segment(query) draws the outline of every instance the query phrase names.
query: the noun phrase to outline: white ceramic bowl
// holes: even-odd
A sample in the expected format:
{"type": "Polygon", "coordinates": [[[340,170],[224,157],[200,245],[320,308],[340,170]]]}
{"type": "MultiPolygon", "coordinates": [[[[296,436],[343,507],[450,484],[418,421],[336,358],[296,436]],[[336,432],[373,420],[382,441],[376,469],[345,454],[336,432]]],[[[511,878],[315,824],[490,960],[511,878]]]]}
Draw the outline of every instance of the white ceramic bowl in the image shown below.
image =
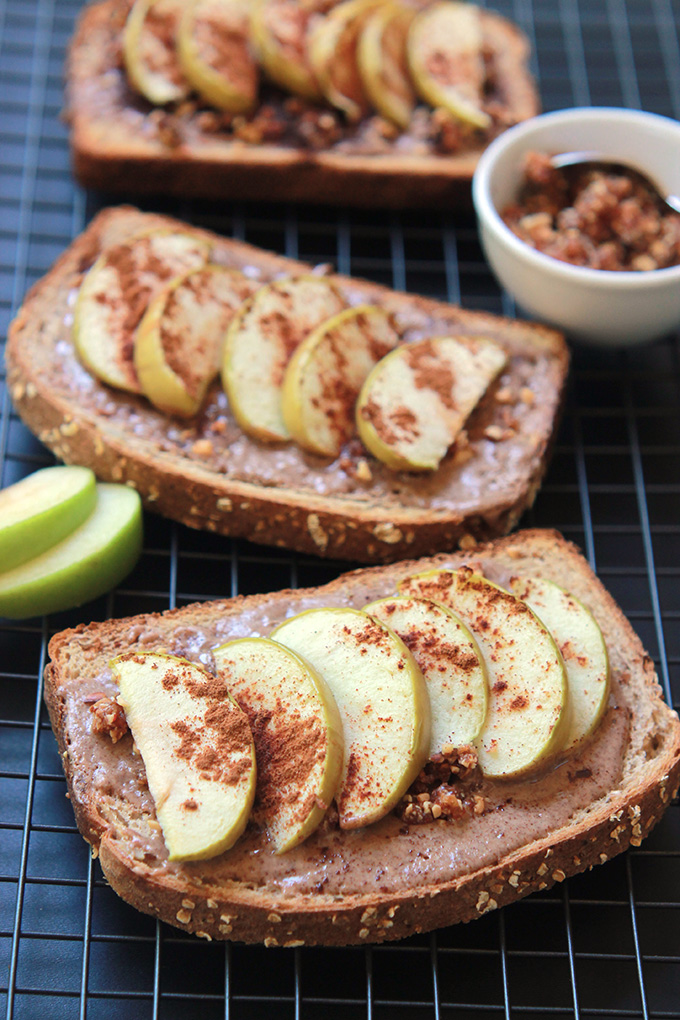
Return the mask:
{"type": "Polygon", "coordinates": [[[680,194],[680,123],[654,114],[616,108],[575,108],[542,115],[512,128],[495,140],[481,157],[473,181],[473,198],[486,257],[502,285],[529,313],[583,341],[611,346],[629,345],[649,341],[680,327],[680,266],[644,272],[613,272],[573,266],[534,250],[518,238],[503,222],[498,212],[515,199],[523,176],[523,157],[531,150],[552,154],[569,151],[593,150],[638,166],[661,185],[663,181],[674,194],[680,194]]]}

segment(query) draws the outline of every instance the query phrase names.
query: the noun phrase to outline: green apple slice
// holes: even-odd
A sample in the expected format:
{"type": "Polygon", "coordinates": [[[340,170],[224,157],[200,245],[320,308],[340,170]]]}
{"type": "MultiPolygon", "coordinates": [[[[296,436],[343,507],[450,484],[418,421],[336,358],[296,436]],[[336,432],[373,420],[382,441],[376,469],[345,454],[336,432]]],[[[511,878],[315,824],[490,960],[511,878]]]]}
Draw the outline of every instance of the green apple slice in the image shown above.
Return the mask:
{"type": "Polygon", "coordinates": [[[149,788],[171,861],[201,860],[217,856],[230,848],[242,834],[249,818],[255,792],[256,768],[253,740],[246,715],[232,698],[223,683],[200,666],[178,657],[158,652],[132,651],[113,659],[110,664],[120,690],[117,700],[125,710],[127,721],[144,763],[149,788]]]}
{"type": "Polygon", "coordinates": [[[0,614],[12,618],[22,618],[55,612],[83,604],[113,588],[132,570],[140,554],[142,545],[142,525],[141,502],[138,493],[127,486],[101,483],[96,486],[97,502],[90,516],[64,539],[40,555],[0,575],[0,614]]]}
{"type": "Polygon", "coordinates": [[[253,290],[253,284],[240,271],[209,265],[191,271],[175,280],[152,299],[136,331],[134,339],[134,368],[145,396],[158,408],[168,414],[189,417],[197,414],[205,398],[208,388],[219,372],[226,332],[236,312],[253,290]]]}
{"type": "Polygon", "coordinates": [[[249,30],[248,5],[241,0],[188,0],[179,25],[177,48],[181,68],[187,79],[204,99],[214,107],[235,114],[247,113],[255,106],[258,96],[258,66],[249,48],[249,30]]]}
{"type": "Polygon", "coordinates": [[[589,737],[597,727],[607,707],[610,684],[610,672],[607,650],[602,633],[592,614],[579,600],[552,582],[536,577],[513,577],[508,586],[515,596],[525,601],[546,626],[558,645],[564,661],[569,689],[570,721],[562,750],[570,753],[589,737]]]}
{"type": "Polygon", "coordinates": [[[301,4],[297,0],[254,0],[251,13],[251,40],[262,68],[271,80],[285,90],[314,102],[322,101],[323,97],[309,62],[307,40],[310,27],[319,15],[316,4],[310,3],[301,4]]]}
{"type": "Polygon", "coordinates": [[[123,57],[128,79],[133,88],[153,104],[160,106],[183,100],[189,93],[189,87],[181,72],[175,46],[178,24],[184,5],[183,0],[135,0],[128,15],[123,34],[123,57]]]}
{"type": "Polygon", "coordinates": [[[83,523],[93,510],[96,502],[95,476],[90,469],[76,466],[55,466],[39,470],[16,483],[0,491],[0,572],[5,572],[41,554],[58,543],[83,523]]]}
{"type": "Polygon", "coordinates": [[[150,301],[174,278],[206,263],[209,253],[208,242],[199,237],[163,229],[146,233],[106,249],[89,270],[80,287],[74,311],[73,336],[77,352],[85,367],[98,378],[109,385],[133,393],[141,393],[141,388],[133,363],[134,333],[150,301]]]}
{"type": "Polygon", "coordinates": [[[415,105],[415,94],[411,83],[406,56],[406,40],[415,12],[412,8],[389,2],[384,4],[370,15],[360,34],[357,51],[358,68],[364,89],[372,106],[384,117],[405,130],[409,125],[415,105]]]}
{"type": "Polygon", "coordinates": [[[479,8],[472,4],[453,0],[443,0],[425,8],[415,17],[410,28],[407,43],[407,51],[412,80],[419,95],[432,106],[443,108],[459,120],[475,128],[486,129],[491,123],[490,116],[481,108],[485,78],[481,16],[479,8]]]}
{"type": "Polygon", "coordinates": [[[390,316],[380,306],[361,305],[341,312],[320,325],[297,348],[290,361],[283,380],[282,399],[283,418],[291,436],[302,447],[323,456],[338,457],[343,444],[354,432],[355,402],[366,377],[377,362],[396,346],[399,340],[390,316]]]}
{"type": "Polygon", "coordinates": [[[431,571],[408,578],[398,586],[401,593],[431,598],[452,609],[467,625],[475,637],[485,663],[490,687],[490,700],[485,722],[476,744],[481,769],[488,777],[498,779],[512,778],[535,769],[561,748],[569,724],[567,680],[563,661],[556,644],[547,628],[526,604],[467,567],[454,571],[431,571]]]}
{"type": "Polygon", "coordinates": [[[309,61],[324,96],[331,104],[343,112],[350,121],[357,121],[369,112],[370,106],[357,65],[357,47],[359,38],[368,17],[381,4],[383,0],[345,0],[330,10],[326,16],[315,25],[309,36],[309,61]]]}
{"type": "Polygon", "coordinates": [[[258,769],[256,810],[266,826],[277,854],[283,854],[305,840],[319,825],[337,790],[343,762],[342,722],[332,693],[318,673],[294,652],[275,641],[264,638],[242,638],[212,650],[218,674],[249,719],[254,739],[258,769]]]}
{"type": "Polygon", "coordinates": [[[405,642],[426,680],[431,710],[430,756],[441,753],[446,744],[457,748],[471,744],[478,738],[486,717],[488,701],[488,685],[485,666],[476,641],[469,630],[455,614],[445,607],[428,599],[403,596],[383,599],[365,606],[362,610],[389,627],[405,642]]]}
{"type": "Polygon", "coordinates": [[[459,434],[467,418],[490,384],[504,368],[508,357],[498,344],[484,337],[436,337],[402,345],[388,355],[375,366],[365,381],[357,401],[356,420],[360,438],[371,453],[393,470],[432,471],[436,469],[459,434]]]}
{"type": "Polygon", "coordinates": [[[266,442],[283,441],[290,438],[282,413],[282,384],[286,367],[295,349],[315,328],[341,310],[346,304],[334,284],[321,277],[306,275],[276,281],[260,288],[235,317],[227,333],[222,370],[222,381],[236,421],[246,433],[266,442]]]}
{"type": "Polygon", "coordinates": [[[271,637],[298,653],[324,678],[335,698],[341,715],[344,737],[344,761],[337,800],[341,828],[354,829],[376,822],[394,807],[417,776],[428,757],[430,738],[430,709],[424,678],[406,646],[391,630],[362,612],[347,608],[336,608],[309,610],[287,620],[273,631],[271,637]]]}

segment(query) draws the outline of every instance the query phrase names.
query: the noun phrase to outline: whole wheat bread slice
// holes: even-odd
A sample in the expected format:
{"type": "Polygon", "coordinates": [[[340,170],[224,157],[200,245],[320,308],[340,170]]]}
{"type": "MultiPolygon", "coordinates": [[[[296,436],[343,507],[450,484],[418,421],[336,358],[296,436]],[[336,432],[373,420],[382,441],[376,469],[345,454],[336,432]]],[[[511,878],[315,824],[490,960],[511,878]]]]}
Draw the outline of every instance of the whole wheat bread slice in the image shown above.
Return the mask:
{"type": "Polygon", "coordinates": [[[642,840],[667,808],[680,780],[680,721],[663,702],[652,663],[626,619],[573,545],[553,531],[525,531],[470,551],[348,573],[326,586],[197,604],[169,612],[91,624],[57,634],[51,641],[44,690],[80,831],[92,846],[113,889],[136,908],[198,935],[274,945],[327,944],[341,945],[392,939],[473,918],[605,861],[642,840]],[[209,861],[169,865],[139,756],[133,754],[130,734],[113,745],[108,736],[93,734],[90,704],[101,694],[116,696],[108,660],[124,651],[163,649],[211,665],[210,649],[234,637],[266,633],[287,614],[318,606],[359,606],[394,591],[399,579],[432,566],[457,566],[467,561],[501,583],[512,574],[538,574],[567,588],[591,610],[601,626],[610,658],[612,681],[609,709],[591,741],[566,763],[530,782],[483,783],[486,812],[464,820],[409,827],[393,815],[363,830],[347,832],[325,824],[302,845],[282,856],[272,856],[262,835],[252,825],[232,851],[209,861]]]}
{"type": "MultiPolygon", "coordinates": [[[[234,421],[221,388],[215,384],[200,414],[189,422],[176,421],[157,411],[143,398],[112,389],[94,379],[78,362],[71,337],[73,305],[83,275],[104,248],[159,225],[195,230],[168,218],[124,207],[102,211],[29,294],[10,329],[6,355],[9,389],[18,413],[39,438],[63,460],[92,467],[100,478],[134,485],[148,508],[187,525],[316,554],[364,562],[381,562],[453,548],[465,536],[487,539],[509,531],[533,500],[544,473],[566,380],[569,356],[562,336],[546,327],[469,311],[342,276],[332,276],[349,304],[376,303],[393,313],[405,341],[425,336],[475,334],[491,337],[508,352],[509,366],[477,406],[467,425],[469,446],[427,476],[392,472],[355,445],[334,463],[294,446],[268,446],[244,435],[234,421]]],[[[310,270],[302,264],[205,231],[194,231],[210,239],[213,259],[265,282],[278,276],[310,270]]]]}

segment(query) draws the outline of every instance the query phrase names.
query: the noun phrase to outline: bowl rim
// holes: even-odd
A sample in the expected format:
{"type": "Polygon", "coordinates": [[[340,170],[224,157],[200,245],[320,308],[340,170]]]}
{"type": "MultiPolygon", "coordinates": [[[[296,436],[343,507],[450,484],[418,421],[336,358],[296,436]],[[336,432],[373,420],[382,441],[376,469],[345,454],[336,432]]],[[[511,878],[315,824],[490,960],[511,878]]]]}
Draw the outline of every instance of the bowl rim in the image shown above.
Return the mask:
{"type": "MultiPolygon", "coordinates": [[[[499,241],[522,261],[536,269],[553,273],[557,277],[600,288],[606,285],[619,289],[642,288],[655,289],[680,280],[680,264],[648,271],[622,270],[607,270],[573,265],[537,250],[518,237],[505,223],[490,197],[490,182],[498,159],[504,151],[518,140],[540,132],[543,127],[554,123],[575,121],[602,121],[619,120],[656,125],[677,133],[680,151],[680,122],[653,112],[614,107],[595,106],[591,107],[572,107],[541,114],[510,128],[493,141],[481,156],[473,177],[472,188],[473,204],[481,225],[491,230],[499,241]]],[[[644,153],[639,162],[644,168],[644,153]]]]}

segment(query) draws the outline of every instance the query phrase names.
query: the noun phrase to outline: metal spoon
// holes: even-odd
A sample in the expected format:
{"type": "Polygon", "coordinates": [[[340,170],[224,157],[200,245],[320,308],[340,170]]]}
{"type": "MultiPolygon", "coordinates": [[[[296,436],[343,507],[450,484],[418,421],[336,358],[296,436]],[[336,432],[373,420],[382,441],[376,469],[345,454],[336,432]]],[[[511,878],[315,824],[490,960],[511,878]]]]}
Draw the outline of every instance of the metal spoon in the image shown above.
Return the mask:
{"type": "Polygon", "coordinates": [[[664,189],[655,181],[651,178],[647,171],[632,163],[615,157],[611,157],[595,151],[571,151],[552,155],[552,163],[555,168],[562,169],[577,167],[581,169],[597,169],[609,167],[614,165],[626,170],[635,172],[653,191],[666,206],[674,213],[680,213],[680,195],[664,194],[664,189]]]}

